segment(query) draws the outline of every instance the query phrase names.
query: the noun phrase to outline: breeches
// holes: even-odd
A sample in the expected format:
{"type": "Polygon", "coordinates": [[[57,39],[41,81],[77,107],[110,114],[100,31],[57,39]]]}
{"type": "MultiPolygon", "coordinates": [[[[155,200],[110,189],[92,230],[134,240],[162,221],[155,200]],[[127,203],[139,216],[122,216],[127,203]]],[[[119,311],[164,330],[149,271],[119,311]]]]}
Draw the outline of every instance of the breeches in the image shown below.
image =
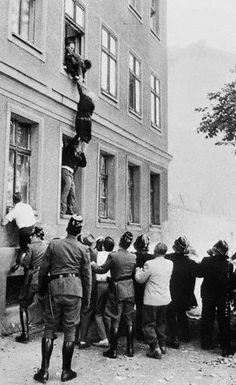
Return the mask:
{"type": "Polygon", "coordinates": [[[54,333],[57,329],[58,325],[62,322],[64,334],[64,340],[67,342],[73,342],[75,339],[76,326],[80,322],[81,299],[80,297],[67,295],[60,295],[56,296],[51,296],[51,303],[48,296],[45,306],[44,321],[45,324],[44,335],[45,338],[53,338],[54,333]]]}

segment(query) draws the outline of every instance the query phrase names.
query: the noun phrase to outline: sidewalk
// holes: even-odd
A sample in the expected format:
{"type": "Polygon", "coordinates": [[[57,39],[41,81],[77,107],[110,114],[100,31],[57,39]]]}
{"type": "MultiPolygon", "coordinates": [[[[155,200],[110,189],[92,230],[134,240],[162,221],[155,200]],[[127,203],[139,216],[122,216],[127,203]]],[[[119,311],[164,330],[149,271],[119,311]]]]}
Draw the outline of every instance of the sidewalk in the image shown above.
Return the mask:
{"type": "MultiPolygon", "coordinates": [[[[191,343],[183,344],[179,350],[168,349],[167,354],[160,360],[150,359],[145,356],[146,352],[147,346],[141,343],[135,342],[135,357],[129,358],[124,355],[125,349],[125,339],[122,337],[119,341],[119,357],[115,360],[111,360],[103,357],[102,354],[103,349],[92,346],[86,350],[79,350],[76,346],[73,359],[72,367],[77,373],[77,378],[67,383],[69,384],[98,385],[114,385],[118,384],[139,385],[157,385],[161,384],[172,385],[235,385],[236,361],[236,355],[229,358],[222,358],[220,355],[220,349],[216,349],[210,352],[202,351],[199,347],[198,341],[191,343]]],[[[32,337],[31,343],[25,344],[15,343],[14,336],[6,337],[0,339],[0,385],[26,385],[36,384],[32,377],[40,366],[41,356],[41,337],[39,334],[32,337]]],[[[49,384],[61,384],[60,378],[61,372],[61,358],[62,334],[59,332],[51,358],[49,384]]]]}

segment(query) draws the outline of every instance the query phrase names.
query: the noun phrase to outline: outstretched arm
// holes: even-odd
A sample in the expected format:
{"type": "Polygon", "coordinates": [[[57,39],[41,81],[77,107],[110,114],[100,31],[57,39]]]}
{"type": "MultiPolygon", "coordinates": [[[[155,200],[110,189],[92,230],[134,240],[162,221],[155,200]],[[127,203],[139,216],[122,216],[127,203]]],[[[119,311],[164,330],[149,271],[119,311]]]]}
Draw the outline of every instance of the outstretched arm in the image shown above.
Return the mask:
{"type": "Polygon", "coordinates": [[[83,95],[83,91],[81,86],[79,82],[77,82],[77,86],[80,97],[83,95]]]}

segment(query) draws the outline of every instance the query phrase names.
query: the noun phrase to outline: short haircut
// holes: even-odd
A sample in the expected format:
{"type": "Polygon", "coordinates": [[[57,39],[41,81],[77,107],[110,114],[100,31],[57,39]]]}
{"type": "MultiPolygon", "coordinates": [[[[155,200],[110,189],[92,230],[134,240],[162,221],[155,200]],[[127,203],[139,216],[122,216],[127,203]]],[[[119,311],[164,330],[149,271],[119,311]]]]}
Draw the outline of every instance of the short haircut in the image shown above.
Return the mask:
{"type": "Polygon", "coordinates": [[[105,251],[110,252],[114,249],[115,243],[112,237],[108,236],[107,236],[104,241],[104,247],[105,251]]]}
{"type": "Polygon", "coordinates": [[[22,201],[22,196],[20,192],[15,192],[13,195],[13,202],[14,204],[18,203],[22,201]]]}
{"type": "Polygon", "coordinates": [[[86,59],[85,58],[84,63],[86,69],[90,69],[92,66],[92,62],[90,60],[86,59]]]}

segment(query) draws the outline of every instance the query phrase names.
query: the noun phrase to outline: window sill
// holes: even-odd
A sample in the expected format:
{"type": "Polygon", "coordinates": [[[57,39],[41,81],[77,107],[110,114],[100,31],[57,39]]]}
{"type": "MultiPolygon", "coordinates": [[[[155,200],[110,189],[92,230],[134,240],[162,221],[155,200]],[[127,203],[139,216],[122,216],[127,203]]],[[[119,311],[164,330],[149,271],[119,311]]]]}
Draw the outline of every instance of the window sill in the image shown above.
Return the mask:
{"type": "Polygon", "coordinates": [[[152,29],[150,29],[150,32],[153,37],[157,40],[158,40],[159,43],[161,39],[160,38],[159,34],[155,31],[152,29]]]}
{"type": "Polygon", "coordinates": [[[117,227],[116,226],[116,221],[114,219],[98,218],[97,222],[97,226],[103,228],[117,227]]]}
{"type": "Polygon", "coordinates": [[[129,108],[128,113],[129,111],[129,116],[130,116],[134,119],[138,121],[138,122],[142,124],[143,120],[142,115],[134,111],[133,109],[129,108]]]}
{"type": "Polygon", "coordinates": [[[104,90],[100,90],[100,95],[102,98],[104,100],[109,103],[115,107],[118,107],[118,98],[115,97],[111,95],[105,91],[104,90]]]}
{"type": "Polygon", "coordinates": [[[41,60],[45,62],[45,56],[43,50],[37,46],[24,39],[19,35],[15,33],[13,33],[7,38],[11,41],[20,47],[24,49],[35,56],[41,60]]]}
{"type": "Polygon", "coordinates": [[[162,130],[159,128],[161,127],[159,127],[153,123],[151,123],[151,127],[150,127],[152,131],[156,133],[157,134],[162,135],[162,130]]]}
{"type": "Polygon", "coordinates": [[[129,7],[129,9],[140,22],[142,23],[142,17],[139,11],[132,6],[132,4],[131,4],[127,7],[129,7]]]}
{"type": "Polygon", "coordinates": [[[141,224],[139,223],[127,222],[127,226],[129,226],[131,228],[136,228],[140,229],[141,228],[141,224]]]}
{"type": "Polygon", "coordinates": [[[161,229],[161,224],[150,224],[149,227],[150,231],[154,230],[152,231],[159,229],[161,229]]]}

